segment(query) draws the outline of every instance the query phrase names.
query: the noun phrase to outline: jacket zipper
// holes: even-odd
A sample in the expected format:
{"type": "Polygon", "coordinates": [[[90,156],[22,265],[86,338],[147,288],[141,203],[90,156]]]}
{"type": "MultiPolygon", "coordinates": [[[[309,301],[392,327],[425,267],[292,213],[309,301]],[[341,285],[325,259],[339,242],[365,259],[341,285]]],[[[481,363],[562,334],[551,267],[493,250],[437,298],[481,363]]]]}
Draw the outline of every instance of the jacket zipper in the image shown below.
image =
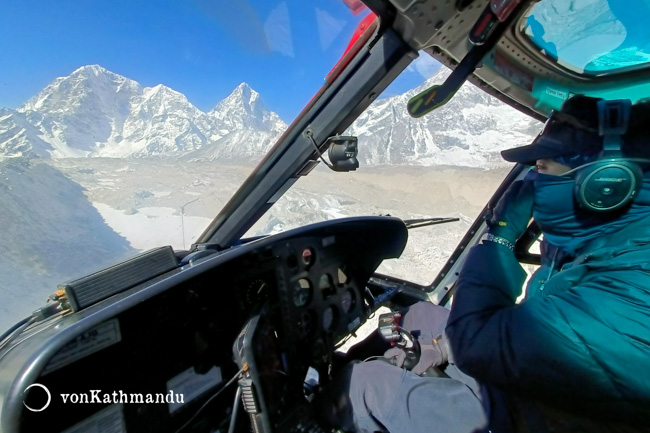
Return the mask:
{"type": "Polygon", "coordinates": [[[542,280],[541,284],[539,288],[540,291],[543,291],[546,283],[551,277],[553,273],[558,252],[559,248],[556,248],[551,262],[549,272],[546,279],[542,280]]]}

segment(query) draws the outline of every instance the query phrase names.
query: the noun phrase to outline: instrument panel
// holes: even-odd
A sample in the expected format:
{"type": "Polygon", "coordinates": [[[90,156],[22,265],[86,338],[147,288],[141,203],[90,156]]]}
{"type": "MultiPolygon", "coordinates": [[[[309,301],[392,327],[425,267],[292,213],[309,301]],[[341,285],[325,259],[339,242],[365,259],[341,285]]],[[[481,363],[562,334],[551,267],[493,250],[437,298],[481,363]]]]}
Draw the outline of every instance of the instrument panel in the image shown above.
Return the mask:
{"type": "MultiPolygon", "coordinates": [[[[342,252],[334,245],[322,247],[329,240],[317,238],[303,238],[295,241],[277,246],[275,251],[278,257],[296,257],[300,260],[286,260],[290,265],[284,268],[278,277],[281,282],[279,286],[280,306],[283,316],[289,320],[282,320],[286,335],[293,334],[289,340],[307,347],[312,347],[311,352],[320,352],[323,348],[332,349],[335,341],[360,325],[364,314],[363,292],[365,281],[358,281],[354,263],[342,259],[342,252]]],[[[318,359],[311,360],[318,363],[318,359]]]]}
{"type": "MultiPolygon", "coordinates": [[[[320,223],[269,237],[193,260],[189,257],[175,270],[32,331],[28,330],[14,346],[0,350],[0,431],[16,433],[45,428],[49,431],[71,433],[84,430],[86,423],[116,422],[114,432],[175,432],[186,427],[192,431],[229,430],[236,384],[217,394],[241,367],[237,362],[248,356],[250,366],[259,365],[263,373],[251,385],[258,388],[255,395],[266,409],[254,415],[265,420],[267,428],[258,431],[292,431],[298,407],[306,415],[303,382],[310,366],[326,376],[336,342],[358,327],[369,313],[364,297],[365,284],[383,259],[400,255],[406,242],[406,230],[401,220],[385,217],[363,217],[320,223]],[[101,394],[124,393],[165,394],[181,389],[187,398],[182,404],[140,402],[115,404],[112,400],[75,405],[61,399],[61,395],[92,395],[93,390],[101,390],[101,394]],[[33,382],[51,389],[52,399],[47,411],[35,412],[27,410],[22,401],[39,407],[31,392],[23,394],[33,382]],[[260,325],[256,344],[245,332],[252,318],[258,318],[260,325]],[[232,354],[238,341],[248,344],[248,353],[232,354]]],[[[255,423],[251,416],[251,423],[239,421],[237,431],[246,431],[255,423]]]]}

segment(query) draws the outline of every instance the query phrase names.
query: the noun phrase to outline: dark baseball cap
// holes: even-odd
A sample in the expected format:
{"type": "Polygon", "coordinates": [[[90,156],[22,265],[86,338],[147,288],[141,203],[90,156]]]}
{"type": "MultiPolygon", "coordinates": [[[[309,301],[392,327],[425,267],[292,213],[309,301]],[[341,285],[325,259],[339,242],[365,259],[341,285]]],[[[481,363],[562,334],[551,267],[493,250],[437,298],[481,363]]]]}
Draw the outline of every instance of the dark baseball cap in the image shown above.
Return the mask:
{"type": "Polygon", "coordinates": [[[552,112],[542,131],[531,144],[507,150],[501,152],[504,159],[511,162],[516,162],[533,166],[538,159],[555,159],[561,157],[583,156],[597,158],[603,148],[603,139],[598,132],[598,102],[602,98],[595,98],[582,95],[576,95],[566,101],[560,110],[552,112]]]}

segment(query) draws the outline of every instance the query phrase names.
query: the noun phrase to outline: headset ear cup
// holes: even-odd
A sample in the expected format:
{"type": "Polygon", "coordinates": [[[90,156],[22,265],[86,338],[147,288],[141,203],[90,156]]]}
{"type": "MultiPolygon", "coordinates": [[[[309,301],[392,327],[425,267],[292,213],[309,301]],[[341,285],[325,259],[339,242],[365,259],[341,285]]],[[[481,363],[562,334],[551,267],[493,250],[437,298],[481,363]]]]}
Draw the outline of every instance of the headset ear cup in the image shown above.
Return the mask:
{"type": "Polygon", "coordinates": [[[638,164],[628,161],[599,161],[579,171],[576,177],[574,193],[576,201],[582,208],[596,212],[607,212],[622,208],[630,203],[636,195],[642,183],[643,175],[642,171],[638,164]]]}

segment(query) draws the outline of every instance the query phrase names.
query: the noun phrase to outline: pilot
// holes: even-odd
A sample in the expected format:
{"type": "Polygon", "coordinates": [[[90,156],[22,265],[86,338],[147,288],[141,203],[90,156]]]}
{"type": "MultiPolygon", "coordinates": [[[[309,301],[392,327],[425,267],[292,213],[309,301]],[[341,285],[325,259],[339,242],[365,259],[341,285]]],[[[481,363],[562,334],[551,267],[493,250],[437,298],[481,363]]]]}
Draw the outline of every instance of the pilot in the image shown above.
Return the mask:
{"type": "Polygon", "coordinates": [[[470,250],[458,278],[451,311],[429,303],[415,304],[404,317],[403,327],[419,336],[422,352],[419,363],[410,371],[396,367],[405,361],[396,348],[385,353],[386,360],[349,364],[326,393],[335,393],[323,417],[345,429],[360,432],[559,432],[650,431],[650,186],[649,141],[650,102],[627,106],[579,95],[567,100],[560,111],[553,114],[533,144],[501,152],[506,160],[535,166],[523,180],[514,182],[499,201],[487,221],[489,229],[484,241],[470,250]],[[525,232],[532,216],[542,232],[542,264],[528,282],[524,300],[519,302],[527,275],[515,257],[514,244],[525,232]],[[585,197],[578,193],[587,182],[595,183],[599,197],[585,197]],[[428,377],[432,366],[444,367],[445,377],[428,377]],[[610,159],[617,152],[620,159],[610,159]]]}

